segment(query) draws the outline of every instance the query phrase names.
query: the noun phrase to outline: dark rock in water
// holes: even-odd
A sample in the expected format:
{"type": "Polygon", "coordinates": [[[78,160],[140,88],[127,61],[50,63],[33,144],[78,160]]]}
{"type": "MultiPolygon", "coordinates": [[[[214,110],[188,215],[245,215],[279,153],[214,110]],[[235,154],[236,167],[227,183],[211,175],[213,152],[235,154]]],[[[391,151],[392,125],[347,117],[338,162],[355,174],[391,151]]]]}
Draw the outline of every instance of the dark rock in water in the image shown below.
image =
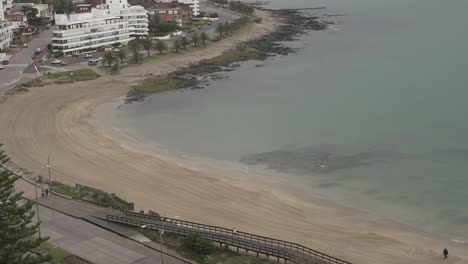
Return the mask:
{"type": "MultiPolygon", "coordinates": [[[[275,31],[258,39],[247,42],[243,44],[252,47],[260,51],[256,59],[261,60],[265,60],[271,57],[279,55],[286,55],[297,52],[298,49],[288,47],[284,42],[296,40],[298,36],[302,35],[311,30],[323,30],[327,28],[327,22],[324,22],[324,18],[314,15],[309,15],[302,9],[292,9],[290,10],[268,10],[275,16],[280,18],[283,22],[275,31]]],[[[185,68],[181,69],[166,76],[169,79],[187,79],[191,81],[187,87],[181,87],[181,89],[189,89],[193,90],[205,88],[204,83],[208,81],[207,75],[212,80],[217,80],[225,78],[225,76],[213,74],[213,73],[226,72],[232,71],[236,68],[240,67],[240,63],[232,63],[228,65],[220,65],[210,62],[210,60],[206,60],[185,68]]],[[[132,90],[127,95],[125,103],[139,102],[144,100],[145,94],[136,92],[132,90]]],[[[344,160],[340,163],[346,163],[344,160]]],[[[258,65],[255,67],[262,67],[258,65]]]]}
{"type": "Polygon", "coordinates": [[[140,102],[144,101],[144,99],[146,95],[143,93],[137,92],[134,90],[132,90],[128,92],[124,102],[127,104],[129,104],[135,102],[140,102]]]}
{"type": "Polygon", "coordinates": [[[251,165],[265,165],[272,169],[282,172],[314,173],[325,173],[362,166],[370,165],[373,161],[390,157],[389,153],[378,151],[371,151],[348,154],[343,154],[336,152],[332,149],[327,150],[323,148],[313,147],[295,150],[280,150],[255,154],[250,155],[243,157],[240,161],[243,163],[251,165]]]}

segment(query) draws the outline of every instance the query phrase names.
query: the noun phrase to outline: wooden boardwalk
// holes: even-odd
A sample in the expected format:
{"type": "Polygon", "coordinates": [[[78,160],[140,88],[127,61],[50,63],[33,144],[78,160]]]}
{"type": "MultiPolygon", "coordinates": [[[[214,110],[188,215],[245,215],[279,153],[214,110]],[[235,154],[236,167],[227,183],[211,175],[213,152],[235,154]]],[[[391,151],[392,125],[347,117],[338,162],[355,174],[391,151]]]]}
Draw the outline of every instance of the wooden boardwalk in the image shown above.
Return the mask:
{"type": "Polygon", "coordinates": [[[303,246],[296,243],[265,237],[238,231],[235,233],[230,229],[174,219],[139,213],[122,211],[114,211],[106,216],[106,220],[112,222],[138,227],[142,227],[154,230],[163,230],[166,232],[182,235],[198,234],[202,237],[222,246],[226,245],[237,250],[242,250],[249,254],[255,254],[258,256],[264,256],[269,259],[273,258],[279,262],[290,262],[300,264],[322,264],[326,263],[341,264],[351,264],[351,263],[303,246]]]}

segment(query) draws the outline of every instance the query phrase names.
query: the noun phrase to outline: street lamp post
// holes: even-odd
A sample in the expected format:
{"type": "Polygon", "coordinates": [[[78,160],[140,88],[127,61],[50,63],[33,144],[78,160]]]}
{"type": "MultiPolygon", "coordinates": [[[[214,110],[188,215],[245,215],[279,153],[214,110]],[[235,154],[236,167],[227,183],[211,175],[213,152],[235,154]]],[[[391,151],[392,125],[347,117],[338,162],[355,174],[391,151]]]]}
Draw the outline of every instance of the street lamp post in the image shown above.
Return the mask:
{"type": "MultiPolygon", "coordinates": [[[[160,249],[161,255],[161,264],[164,264],[164,259],[163,255],[164,257],[163,246],[163,241],[164,227],[166,223],[170,221],[170,219],[164,218],[165,219],[160,231],[160,241],[161,251],[160,249]]],[[[174,216],[174,219],[178,219],[180,217],[178,216],[174,216]]]]}
{"type": "Polygon", "coordinates": [[[40,220],[39,209],[38,201],[37,186],[37,177],[35,177],[35,186],[34,184],[35,192],[36,209],[38,225],[38,233],[40,239],[41,237],[40,220]]]}
{"type": "Polygon", "coordinates": [[[51,172],[50,159],[50,155],[48,155],[48,162],[47,166],[48,170],[49,186],[50,191],[52,191],[52,185],[51,172]]]}

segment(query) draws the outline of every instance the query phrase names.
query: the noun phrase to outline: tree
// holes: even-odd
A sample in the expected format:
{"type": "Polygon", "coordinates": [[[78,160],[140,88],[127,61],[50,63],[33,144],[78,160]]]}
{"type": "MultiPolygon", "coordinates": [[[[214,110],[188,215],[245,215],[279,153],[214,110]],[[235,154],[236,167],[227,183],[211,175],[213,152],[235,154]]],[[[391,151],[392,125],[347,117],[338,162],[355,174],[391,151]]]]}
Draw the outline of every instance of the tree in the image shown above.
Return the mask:
{"type": "Polygon", "coordinates": [[[190,43],[187,37],[182,37],[181,42],[181,43],[183,47],[183,49],[186,49],[186,46],[190,44],[190,43]]]}
{"type": "Polygon", "coordinates": [[[123,63],[124,59],[127,57],[127,53],[124,49],[120,49],[117,53],[117,57],[120,59],[120,63],[123,63]]]}
{"type": "Polygon", "coordinates": [[[206,45],[206,42],[209,38],[207,33],[206,32],[202,32],[200,36],[201,42],[202,40],[203,45],[206,45]]]}
{"type": "Polygon", "coordinates": [[[159,54],[163,54],[161,53],[167,49],[167,48],[166,44],[162,41],[161,40],[156,44],[156,48],[159,52],[159,54]]]}
{"type": "Polygon", "coordinates": [[[195,47],[196,47],[198,46],[199,38],[197,33],[195,33],[192,37],[192,41],[195,47]]]}
{"type": "Polygon", "coordinates": [[[174,46],[175,52],[178,53],[181,46],[182,45],[181,40],[177,39],[176,41],[175,39],[174,46]]]}
{"type": "Polygon", "coordinates": [[[230,23],[229,22],[225,22],[223,26],[224,30],[225,33],[228,34],[231,32],[232,28],[230,23]]]}
{"type": "Polygon", "coordinates": [[[216,29],[216,32],[220,35],[218,36],[222,37],[224,32],[225,32],[224,24],[223,23],[219,23],[216,29]]]}
{"type": "Polygon", "coordinates": [[[141,54],[139,53],[140,47],[140,45],[139,40],[135,39],[130,41],[129,40],[128,45],[129,49],[132,55],[132,57],[135,63],[139,63],[139,62],[141,59],[141,54]]]}
{"type": "Polygon", "coordinates": [[[72,13],[75,9],[75,5],[73,2],[73,0],[46,0],[45,2],[50,5],[53,5],[54,7],[55,12],[58,14],[68,14],[72,13]]]}
{"type": "Polygon", "coordinates": [[[150,51],[153,47],[153,43],[151,38],[148,36],[145,37],[145,38],[141,40],[141,42],[143,46],[143,48],[147,51],[147,55],[149,58],[150,54],[150,51]]]}
{"type": "Polygon", "coordinates": [[[109,67],[113,64],[112,63],[116,61],[117,59],[115,55],[112,51],[108,51],[104,53],[103,58],[103,62],[102,60],[103,65],[108,64],[108,68],[109,67]]]}
{"type": "MultiPolygon", "coordinates": [[[[14,183],[19,177],[6,170],[0,169],[0,262],[11,264],[33,264],[42,263],[50,259],[50,256],[36,256],[32,254],[28,254],[32,249],[37,248],[40,244],[49,238],[40,238],[34,235],[38,232],[40,222],[32,224],[32,219],[36,213],[32,209],[33,203],[29,201],[21,205],[18,203],[22,198],[22,192],[18,193],[14,193],[14,183]]],[[[8,161],[9,159],[1,149],[0,143],[0,167],[8,161]]]]}

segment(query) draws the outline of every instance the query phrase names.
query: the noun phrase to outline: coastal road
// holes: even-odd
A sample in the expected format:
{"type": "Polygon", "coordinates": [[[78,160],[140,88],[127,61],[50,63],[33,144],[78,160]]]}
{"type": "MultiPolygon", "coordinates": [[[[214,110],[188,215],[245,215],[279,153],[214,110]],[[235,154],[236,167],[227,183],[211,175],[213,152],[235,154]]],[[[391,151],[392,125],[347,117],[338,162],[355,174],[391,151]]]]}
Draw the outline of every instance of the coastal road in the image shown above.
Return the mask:
{"type": "MultiPolygon", "coordinates": [[[[41,235],[50,237],[49,242],[74,254],[97,264],[105,264],[109,263],[124,264],[138,264],[161,263],[161,256],[160,252],[149,248],[141,244],[100,228],[90,223],[61,213],[42,206],[39,209],[41,221],[41,235]]],[[[185,264],[185,262],[167,255],[164,255],[164,263],[169,264],[185,264]]]]}
{"type": "Polygon", "coordinates": [[[14,48],[18,50],[17,51],[10,60],[8,65],[5,66],[5,69],[0,71],[0,93],[22,77],[20,72],[24,72],[33,61],[31,58],[34,54],[35,48],[41,48],[43,51],[51,41],[52,33],[52,29],[41,31],[39,35],[31,40],[27,48],[19,47],[21,48],[14,48]]]}

